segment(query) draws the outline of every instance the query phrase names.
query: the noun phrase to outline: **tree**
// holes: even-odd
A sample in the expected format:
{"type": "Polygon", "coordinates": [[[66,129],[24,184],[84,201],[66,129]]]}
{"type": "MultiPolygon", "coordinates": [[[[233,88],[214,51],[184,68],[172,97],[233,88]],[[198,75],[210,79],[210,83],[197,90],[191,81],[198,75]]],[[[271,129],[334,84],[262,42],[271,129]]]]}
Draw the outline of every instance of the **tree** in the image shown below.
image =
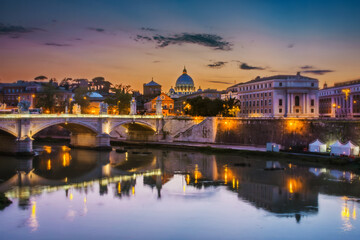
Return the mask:
{"type": "Polygon", "coordinates": [[[36,80],[42,81],[48,79],[46,76],[41,75],[36,77],[33,79],[36,80]]]}
{"type": "Polygon", "coordinates": [[[220,99],[216,99],[212,100],[208,98],[203,98],[199,95],[198,97],[190,99],[187,100],[184,109],[185,113],[192,116],[215,116],[221,113],[223,109],[223,103],[220,99]]]}
{"type": "Polygon", "coordinates": [[[129,114],[130,102],[130,101],[132,97],[131,91],[131,86],[129,85],[124,85],[120,84],[110,89],[112,93],[112,94],[107,97],[104,101],[105,103],[109,104],[110,109],[112,109],[116,112],[120,114],[129,114]]]}
{"type": "Polygon", "coordinates": [[[47,110],[51,112],[54,110],[55,101],[54,97],[56,90],[56,86],[55,86],[51,83],[44,83],[42,86],[42,91],[39,95],[38,93],[38,98],[35,106],[38,108],[42,107],[45,111],[47,110]]]}
{"type": "Polygon", "coordinates": [[[88,92],[89,92],[87,87],[78,87],[80,88],[75,89],[74,94],[74,102],[81,106],[81,109],[82,113],[86,113],[87,111],[87,109],[90,104],[90,100],[88,96],[87,97],[88,92]]]}
{"type": "Polygon", "coordinates": [[[236,117],[237,114],[240,110],[239,104],[240,102],[238,99],[234,98],[230,98],[230,99],[223,101],[223,105],[222,116],[227,117],[236,117]]]}

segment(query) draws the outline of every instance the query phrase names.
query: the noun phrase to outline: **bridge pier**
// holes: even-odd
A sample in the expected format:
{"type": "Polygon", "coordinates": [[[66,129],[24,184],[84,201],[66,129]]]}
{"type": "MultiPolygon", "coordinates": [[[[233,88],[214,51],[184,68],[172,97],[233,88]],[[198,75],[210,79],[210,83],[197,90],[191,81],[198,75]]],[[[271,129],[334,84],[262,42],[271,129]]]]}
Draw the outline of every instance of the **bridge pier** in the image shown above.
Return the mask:
{"type": "Polygon", "coordinates": [[[19,139],[17,139],[15,141],[15,153],[18,155],[32,155],[33,153],[33,139],[27,136],[19,139]]]}
{"type": "Polygon", "coordinates": [[[110,143],[110,135],[105,133],[101,134],[87,133],[81,133],[73,134],[73,132],[70,136],[70,145],[73,147],[86,148],[90,149],[103,150],[110,150],[112,149],[110,143]]]}

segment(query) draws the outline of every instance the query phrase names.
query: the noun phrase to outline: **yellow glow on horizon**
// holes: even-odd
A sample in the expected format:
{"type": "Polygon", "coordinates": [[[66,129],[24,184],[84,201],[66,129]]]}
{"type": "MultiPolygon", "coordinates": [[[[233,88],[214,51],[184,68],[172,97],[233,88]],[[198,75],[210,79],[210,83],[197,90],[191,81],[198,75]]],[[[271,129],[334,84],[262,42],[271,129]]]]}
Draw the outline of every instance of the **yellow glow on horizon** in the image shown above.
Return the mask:
{"type": "Polygon", "coordinates": [[[73,200],[73,195],[74,194],[70,193],[69,198],[71,200],[73,200]]]}
{"type": "Polygon", "coordinates": [[[135,193],[135,187],[133,185],[132,190],[132,194],[134,197],[135,193]]]}

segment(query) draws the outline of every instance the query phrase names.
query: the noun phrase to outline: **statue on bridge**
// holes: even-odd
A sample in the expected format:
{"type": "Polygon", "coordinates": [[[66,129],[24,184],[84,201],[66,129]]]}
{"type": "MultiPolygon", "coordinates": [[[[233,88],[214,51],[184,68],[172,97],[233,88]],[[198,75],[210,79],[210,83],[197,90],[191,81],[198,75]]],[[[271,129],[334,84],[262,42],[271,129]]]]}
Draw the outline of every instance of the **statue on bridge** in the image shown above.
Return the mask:
{"type": "Polygon", "coordinates": [[[29,113],[29,109],[31,105],[30,101],[25,100],[21,100],[18,104],[18,109],[19,113],[29,113]]]}
{"type": "Polygon", "coordinates": [[[162,100],[160,96],[158,96],[156,100],[156,115],[160,115],[161,116],[163,115],[162,108],[162,100]]]}
{"type": "Polygon", "coordinates": [[[108,106],[110,106],[106,103],[102,102],[100,104],[100,109],[99,114],[107,114],[108,112],[108,106]]]}
{"type": "Polygon", "coordinates": [[[74,104],[72,109],[72,113],[75,114],[81,114],[81,106],[78,104],[74,104]]]}
{"type": "Polygon", "coordinates": [[[5,104],[7,103],[0,103],[0,110],[6,110],[7,105],[5,104]]]}
{"type": "Polygon", "coordinates": [[[136,103],[135,97],[132,97],[131,101],[130,102],[130,115],[135,115],[137,114],[136,103]]]}

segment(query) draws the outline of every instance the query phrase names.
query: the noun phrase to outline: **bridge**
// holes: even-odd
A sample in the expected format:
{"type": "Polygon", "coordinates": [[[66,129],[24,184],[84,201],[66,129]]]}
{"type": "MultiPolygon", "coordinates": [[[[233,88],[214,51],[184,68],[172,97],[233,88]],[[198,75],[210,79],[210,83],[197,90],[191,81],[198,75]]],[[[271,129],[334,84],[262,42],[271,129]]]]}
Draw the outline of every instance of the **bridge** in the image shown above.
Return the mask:
{"type": "Polygon", "coordinates": [[[183,117],[165,117],[161,115],[113,115],[103,114],[99,115],[85,114],[5,114],[0,116],[0,152],[11,153],[22,155],[32,154],[32,150],[33,137],[41,131],[52,126],[58,125],[70,131],[70,145],[76,147],[84,147],[102,150],[111,149],[110,142],[110,134],[121,126],[125,129],[126,135],[126,139],[140,141],[172,141],[175,139],[180,139],[181,133],[202,122],[205,118],[183,117]]]}

